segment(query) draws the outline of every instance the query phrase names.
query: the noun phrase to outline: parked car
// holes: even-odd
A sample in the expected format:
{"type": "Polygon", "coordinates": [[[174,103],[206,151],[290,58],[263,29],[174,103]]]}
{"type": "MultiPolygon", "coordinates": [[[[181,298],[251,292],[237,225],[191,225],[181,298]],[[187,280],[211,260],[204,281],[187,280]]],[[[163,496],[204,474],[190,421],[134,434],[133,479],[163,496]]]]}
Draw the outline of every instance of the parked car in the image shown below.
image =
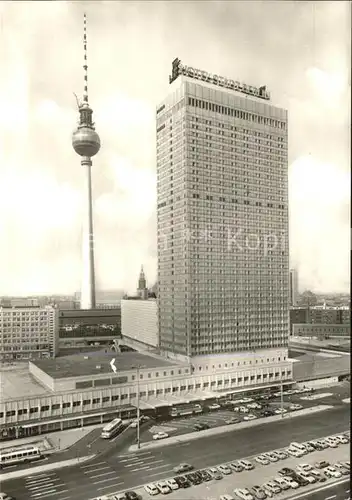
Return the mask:
{"type": "Polygon", "coordinates": [[[350,475],[350,461],[339,461],[338,463],[344,467],[348,472],[350,475]]]}
{"type": "Polygon", "coordinates": [[[245,415],[243,419],[245,421],[250,421],[258,418],[257,417],[257,416],[253,414],[247,414],[249,415],[245,415]]]}
{"type": "Polygon", "coordinates": [[[346,436],[342,435],[338,435],[334,437],[337,437],[335,438],[339,440],[341,444],[345,444],[349,443],[349,439],[346,436]]]}
{"type": "Polygon", "coordinates": [[[174,478],[179,487],[179,488],[183,488],[185,489],[191,486],[191,484],[186,477],[182,476],[179,476],[174,478]]]}
{"type": "Polygon", "coordinates": [[[153,436],[153,440],[160,440],[166,438],[170,437],[169,436],[169,434],[165,432],[160,431],[160,432],[155,433],[153,436]]]}
{"type": "Polygon", "coordinates": [[[230,419],[226,420],[225,421],[226,424],[235,424],[240,422],[240,419],[239,419],[235,417],[231,417],[230,419]]]}
{"type": "Polygon", "coordinates": [[[322,439],[318,439],[320,440],[315,440],[315,443],[318,443],[320,445],[321,449],[326,449],[330,446],[322,439]]]}
{"type": "Polygon", "coordinates": [[[301,471],[300,473],[299,471],[300,476],[306,479],[309,483],[309,484],[313,484],[317,482],[317,479],[313,476],[315,475],[311,475],[310,472],[301,471]]]}
{"type": "Polygon", "coordinates": [[[338,446],[338,444],[335,439],[331,438],[332,437],[328,437],[323,440],[328,444],[329,447],[333,448],[337,448],[338,446]]]}
{"type": "Polygon", "coordinates": [[[237,462],[232,462],[228,464],[235,472],[239,472],[238,473],[243,471],[244,469],[244,467],[240,464],[237,462]]]}
{"type": "Polygon", "coordinates": [[[295,474],[295,472],[294,470],[290,468],[285,467],[278,471],[278,474],[281,476],[290,476],[295,474]]]}
{"type": "Polygon", "coordinates": [[[336,463],[333,467],[343,475],[349,475],[350,471],[345,467],[341,464],[340,463],[336,463]]]}
{"type": "Polygon", "coordinates": [[[287,413],[287,410],[283,408],[278,408],[274,410],[274,413],[278,415],[287,413]]]}
{"type": "Polygon", "coordinates": [[[247,406],[247,408],[252,409],[256,409],[257,407],[257,403],[253,402],[255,403],[249,403],[247,406]]]}
{"type": "Polygon", "coordinates": [[[146,485],[145,484],[144,488],[147,493],[152,496],[158,495],[159,494],[159,490],[155,484],[154,483],[150,483],[146,485]]]}
{"type": "Polygon", "coordinates": [[[194,425],[194,430],[198,431],[205,430],[210,428],[209,424],[201,422],[199,422],[194,425]]]}
{"type": "Polygon", "coordinates": [[[306,443],[305,442],[306,446],[308,445],[312,448],[313,452],[315,450],[321,450],[321,447],[314,441],[310,441],[306,443]]]}
{"type": "Polygon", "coordinates": [[[267,497],[271,498],[274,497],[274,493],[271,490],[267,489],[265,485],[263,485],[262,488],[265,493],[267,496],[267,497]]]}
{"type": "Polygon", "coordinates": [[[202,479],[201,475],[198,474],[194,472],[195,473],[190,473],[185,476],[187,480],[189,480],[192,484],[197,485],[201,484],[202,483],[202,479]]]}
{"type": "Polygon", "coordinates": [[[219,404],[215,403],[212,404],[211,403],[208,407],[208,410],[219,410],[221,408],[219,404]]]}
{"type": "Polygon", "coordinates": [[[288,453],[282,450],[276,450],[278,451],[273,451],[272,453],[277,456],[280,460],[284,460],[284,459],[288,458],[288,453]]]}
{"type": "Polygon", "coordinates": [[[190,471],[191,471],[195,468],[193,466],[187,463],[182,463],[177,466],[173,468],[173,471],[178,474],[183,473],[190,471]]]}
{"type": "Polygon", "coordinates": [[[165,494],[167,494],[171,492],[171,490],[169,486],[167,485],[165,481],[160,481],[156,483],[156,486],[160,492],[160,493],[165,494]]]}
{"type": "Polygon", "coordinates": [[[309,474],[316,478],[318,482],[325,482],[326,480],[326,478],[323,473],[317,470],[314,469],[310,471],[309,474]]]}
{"type": "Polygon", "coordinates": [[[304,443],[304,445],[308,453],[314,452],[315,450],[315,448],[308,442],[306,443],[304,443]]]}
{"type": "Polygon", "coordinates": [[[169,487],[171,490],[175,490],[179,489],[179,485],[178,484],[175,480],[175,479],[171,478],[173,479],[169,479],[165,480],[165,482],[169,487]]]}
{"type": "Polygon", "coordinates": [[[265,492],[262,487],[255,485],[250,489],[250,493],[258,500],[264,500],[267,498],[267,494],[265,492]]]}
{"type": "Polygon", "coordinates": [[[282,491],[285,491],[289,489],[290,487],[286,481],[281,477],[275,477],[273,481],[280,487],[282,491]]]}
{"type": "Polygon", "coordinates": [[[281,491],[281,490],[280,486],[276,483],[272,481],[268,481],[262,486],[266,487],[264,488],[269,491],[275,495],[280,493],[281,491]]]}
{"type": "Polygon", "coordinates": [[[320,461],[319,461],[314,464],[314,467],[318,469],[323,469],[329,466],[330,465],[329,462],[328,462],[324,460],[320,461]]]}
{"type": "Polygon", "coordinates": [[[234,490],[234,494],[242,500],[254,500],[254,498],[253,496],[247,488],[238,488],[234,490]]]}
{"type": "Polygon", "coordinates": [[[284,481],[288,484],[290,488],[295,489],[299,488],[299,483],[293,479],[293,478],[289,476],[285,476],[284,478],[283,476],[284,481]]]}
{"type": "Polygon", "coordinates": [[[299,472],[308,472],[312,470],[314,470],[313,469],[312,465],[304,463],[305,464],[300,464],[296,467],[299,472]]]}
{"type": "Polygon", "coordinates": [[[255,458],[255,461],[261,464],[262,465],[268,465],[270,462],[270,460],[266,457],[264,455],[260,455],[255,458]]]}
{"type": "MultiPolygon", "coordinates": [[[[150,420],[150,417],[143,415],[141,415],[139,421],[140,425],[141,424],[150,420]]],[[[138,419],[136,418],[130,425],[130,427],[135,428],[137,427],[138,419]]]]}
{"type": "Polygon", "coordinates": [[[339,463],[341,464],[349,470],[350,470],[350,461],[340,461],[339,463]]]}
{"type": "Polygon", "coordinates": [[[296,482],[298,482],[300,486],[306,486],[310,484],[308,480],[300,474],[299,473],[295,473],[295,474],[291,476],[296,482]]]}
{"type": "Polygon", "coordinates": [[[219,500],[235,500],[234,497],[228,494],[225,494],[221,495],[219,500]]]}
{"type": "Polygon", "coordinates": [[[207,471],[211,476],[213,479],[218,480],[222,479],[223,477],[219,470],[218,470],[215,467],[207,469],[207,471]]]}
{"type": "Polygon", "coordinates": [[[254,469],[254,466],[250,461],[246,460],[238,460],[238,464],[242,466],[245,470],[250,470],[254,469]]]}
{"type": "Polygon", "coordinates": [[[276,462],[278,461],[278,457],[274,454],[272,452],[268,452],[263,455],[271,461],[269,462],[276,462]]]}
{"type": "Polygon", "coordinates": [[[206,482],[211,480],[212,478],[210,474],[205,470],[202,470],[198,472],[200,473],[203,480],[203,481],[207,481],[206,482]]]}
{"type": "Polygon", "coordinates": [[[242,413],[249,413],[249,409],[248,408],[244,406],[240,406],[239,411],[242,413]]]}
{"type": "Polygon", "coordinates": [[[134,491],[127,491],[124,493],[126,500],[139,500],[139,495],[134,491]]]}
{"type": "Polygon", "coordinates": [[[341,472],[336,469],[336,468],[332,466],[327,466],[329,467],[324,468],[324,473],[327,477],[332,478],[339,478],[342,476],[341,472]]]}
{"type": "Polygon", "coordinates": [[[297,449],[292,448],[288,448],[287,451],[289,454],[290,455],[296,458],[299,458],[303,456],[304,454],[303,452],[297,449]]]}
{"type": "Polygon", "coordinates": [[[230,467],[224,464],[218,466],[218,470],[224,475],[228,475],[232,474],[232,471],[230,467]]]}
{"type": "Polygon", "coordinates": [[[303,408],[303,406],[299,404],[292,404],[289,406],[289,410],[294,411],[295,411],[299,410],[303,408]]]}

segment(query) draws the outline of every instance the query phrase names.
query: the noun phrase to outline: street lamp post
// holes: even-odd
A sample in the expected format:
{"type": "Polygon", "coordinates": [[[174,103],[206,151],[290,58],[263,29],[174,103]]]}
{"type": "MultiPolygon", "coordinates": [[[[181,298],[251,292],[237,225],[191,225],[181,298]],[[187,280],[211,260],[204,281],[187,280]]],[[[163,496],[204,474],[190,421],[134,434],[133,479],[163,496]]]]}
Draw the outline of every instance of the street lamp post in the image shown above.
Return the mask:
{"type": "Polygon", "coordinates": [[[281,418],[285,417],[284,416],[283,411],[283,381],[281,381],[280,391],[281,401],[281,418]]]}
{"type": "Polygon", "coordinates": [[[136,369],[137,383],[137,449],[140,449],[140,369],[144,367],[141,365],[137,365],[137,366],[132,367],[136,369]]]}
{"type": "Polygon", "coordinates": [[[140,366],[137,366],[136,371],[137,369],[137,449],[140,449],[140,366]]]}

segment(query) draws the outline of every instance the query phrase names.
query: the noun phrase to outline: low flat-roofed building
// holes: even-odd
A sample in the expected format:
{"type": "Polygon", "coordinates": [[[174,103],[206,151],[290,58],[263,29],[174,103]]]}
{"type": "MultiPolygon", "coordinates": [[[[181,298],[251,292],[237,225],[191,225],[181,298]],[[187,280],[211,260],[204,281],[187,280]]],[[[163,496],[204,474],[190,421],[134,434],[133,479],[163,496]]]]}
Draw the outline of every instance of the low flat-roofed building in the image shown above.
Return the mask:
{"type": "Polygon", "coordinates": [[[51,357],[55,357],[58,352],[58,311],[55,307],[48,306],[38,307],[0,307],[0,360],[19,359],[30,359],[51,357]]]}
{"type": "Polygon", "coordinates": [[[39,392],[35,394],[31,392],[14,397],[3,399],[0,403],[0,438],[6,439],[14,435],[19,436],[35,434],[96,423],[104,422],[117,416],[123,418],[135,416],[139,390],[140,407],[144,412],[169,411],[169,407],[178,403],[196,400],[202,400],[251,391],[259,391],[269,387],[278,387],[281,383],[292,384],[292,362],[288,358],[280,359],[273,351],[270,358],[266,351],[263,355],[243,353],[242,357],[237,356],[236,361],[227,355],[218,355],[216,364],[206,364],[206,359],[199,365],[169,359],[148,353],[133,352],[115,353],[107,349],[98,353],[74,355],[50,360],[37,360],[29,363],[29,374],[39,392]],[[116,374],[111,368],[111,359],[115,360],[116,374]]]}
{"type": "Polygon", "coordinates": [[[351,328],[349,324],[320,324],[304,323],[300,324],[298,323],[292,325],[292,334],[294,337],[296,336],[325,338],[334,337],[339,337],[344,336],[349,337],[351,334],[351,328]]]}
{"type": "Polygon", "coordinates": [[[124,383],[129,380],[134,381],[137,367],[140,367],[141,378],[146,374],[146,378],[153,379],[159,377],[153,371],[156,370],[174,366],[181,366],[181,364],[174,361],[170,361],[159,356],[153,356],[136,352],[115,353],[110,351],[99,351],[87,354],[77,354],[60,358],[56,358],[55,363],[51,363],[50,360],[39,360],[29,364],[30,373],[41,383],[53,391],[63,390],[67,391],[79,389],[107,386],[124,383]],[[115,374],[111,365],[112,359],[116,368],[115,374]]]}
{"type": "Polygon", "coordinates": [[[68,309],[66,310],[60,309],[59,314],[59,349],[82,347],[93,345],[111,345],[115,340],[121,336],[121,306],[116,306],[112,308],[103,309],[99,308],[86,310],[82,309],[68,309]]]}
{"type": "Polygon", "coordinates": [[[350,309],[345,307],[318,307],[294,307],[290,308],[290,334],[293,335],[293,325],[298,324],[303,324],[330,325],[332,326],[337,325],[350,325],[350,309]]]}
{"type": "Polygon", "coordinates": [[[132,341],[136,347],[158,347],[158,313],[157,300],[150,298],[146,300],[130,298],[132,299],[121,300],[121,332],[124,339],[132,341]]]}
{"type": "Polygon", "coordinates": [[[10,370],[8,369],[0,372],[1,386],[1,401],[8,401],[15,400],[19,398],[26,398],[44,396],[53,393],[50,389],[40,383],[32,376],[27,367],[19,370],[10,370]]]}

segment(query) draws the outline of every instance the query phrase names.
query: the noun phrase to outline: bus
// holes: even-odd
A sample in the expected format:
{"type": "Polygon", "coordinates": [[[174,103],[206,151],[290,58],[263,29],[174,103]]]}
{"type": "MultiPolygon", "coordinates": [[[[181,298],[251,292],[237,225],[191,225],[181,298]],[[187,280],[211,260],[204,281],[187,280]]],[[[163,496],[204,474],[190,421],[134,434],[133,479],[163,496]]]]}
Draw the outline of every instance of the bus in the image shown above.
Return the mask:
{"type": "Polygon", "coordinates": [[[0,450],[0,469],[7,466],[19,464],[37,460],[43,458],[42,454],[38,447],[33,446],[29,446],[24,448],[17,448],[0,450]]]}
{"type": "Polygon", "coordinates": [[[118,434],[123,427],[123,423],[122,419],[118,418],[116,418],[109,423],[102,429],[101,438],[105,439],[109,439],[113,437],[118,434]]]}
{"type": "Polygon", "coordinates": [[[176,417],[192,415],[199,414],[203,412],[203,409],[201,405],[196,403],[185,403],[183,404],[178,404],[174,406],[171,408],[169,414],[171,418],[176,417]]]}

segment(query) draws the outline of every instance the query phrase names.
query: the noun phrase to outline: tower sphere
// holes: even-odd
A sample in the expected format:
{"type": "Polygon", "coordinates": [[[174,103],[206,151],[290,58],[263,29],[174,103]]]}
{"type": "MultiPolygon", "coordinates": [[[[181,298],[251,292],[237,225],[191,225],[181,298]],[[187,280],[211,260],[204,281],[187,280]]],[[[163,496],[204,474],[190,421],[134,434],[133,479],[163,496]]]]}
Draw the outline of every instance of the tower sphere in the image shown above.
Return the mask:
{"type": "Polygon", "coordinates": [[[82,126],[75,131],[72,136],[72,144],[75,151],[78,155],[82,156],[93,157],[99,152],[100,148],[100,139],[97,133],[90,127],[82,126]]]}

